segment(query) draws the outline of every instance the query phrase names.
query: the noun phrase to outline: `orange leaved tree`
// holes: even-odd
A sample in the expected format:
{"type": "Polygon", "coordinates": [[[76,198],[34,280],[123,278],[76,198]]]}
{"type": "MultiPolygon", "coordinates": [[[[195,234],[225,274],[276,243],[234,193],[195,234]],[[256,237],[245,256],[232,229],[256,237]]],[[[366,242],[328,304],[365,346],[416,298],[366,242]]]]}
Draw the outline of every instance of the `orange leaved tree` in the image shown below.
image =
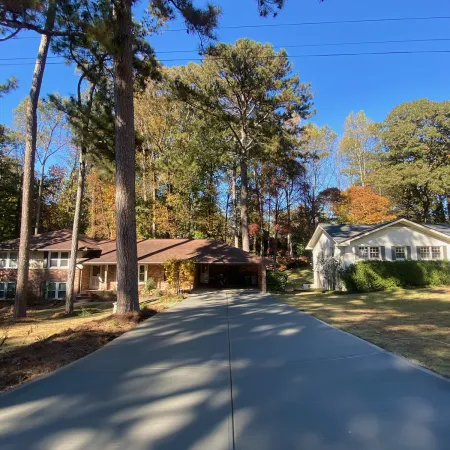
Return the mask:
{"type": "Polygon", "coordinates": [[[352,186],[341,192],[339,199],[333,204],[332,208],[339,222],[344,223],[354,224],[358,223],[363,224],[373,224],[392,220],[396,218],[392,211],[390,202],[387,198],[377,194],[370,186],[352,186]]]}

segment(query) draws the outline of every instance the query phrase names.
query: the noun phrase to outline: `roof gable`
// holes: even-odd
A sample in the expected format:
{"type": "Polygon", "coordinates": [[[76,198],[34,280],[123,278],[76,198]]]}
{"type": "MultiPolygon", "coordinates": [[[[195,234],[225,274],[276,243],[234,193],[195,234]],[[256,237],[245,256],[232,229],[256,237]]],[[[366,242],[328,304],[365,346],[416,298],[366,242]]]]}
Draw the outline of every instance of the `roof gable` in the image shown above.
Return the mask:
{"type": "Polygon", "coordinates": [[[408,219],[400,218],[392,221],[369,225],[361,224],[339,224],[319,223],[313,236],[306,247],[308,249],[313,249],[316,244],[321,233],[324,232],[339,245],[349,245],[351,241],[355,240],[387,227],[399,224],[403,224],[417,229],[422,232],[443,238],[447,240],[450,238],[450,224],[419,224],[408,219]]]}

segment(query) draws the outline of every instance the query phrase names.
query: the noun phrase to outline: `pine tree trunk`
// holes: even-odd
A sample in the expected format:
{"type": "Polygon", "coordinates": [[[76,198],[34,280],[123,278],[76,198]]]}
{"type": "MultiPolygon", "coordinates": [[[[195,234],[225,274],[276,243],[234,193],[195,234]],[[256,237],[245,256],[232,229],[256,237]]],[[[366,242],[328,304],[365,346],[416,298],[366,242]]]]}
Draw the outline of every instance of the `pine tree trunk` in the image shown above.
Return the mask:
{"type": "Polygon", "coordinates": [[[80,162],[78,172],[78,182],[76,200],[72,231],[72,237],[68,276],[66,289],[65,310],[66,314],[69,314],[73,312],[75,296],[74,289],[74,283],[76,270],[79,233],[79,226],[81,214],[82,203],[84,188],[85,174],[86,170],[85,163],[83,159],[83,150],[80,153],[80,162]]]}
{"type": "MultiPolygon", "coordinates": [[[[20,237],[16,291],[14,306],[14,318],[26,317],[26,302],[27,296],[31,227],[31,214],[33,202],[34,168],[36,149],[37,125],[37,110],[39,98],[51,37],[46,35],[42,35],[35,67],[34,70],[26,115],[26,137],[24,161],[23,176],[21,218],[20,237]]],[[[55,18],[55,1],[51,0],[49,4],[46,21],[46,29],[50,30],[53,29],[55,18]]]]}
{"type": "Polygon", "coordinates": [[[248,217],[248,207],[247,203],[248,187],[248,170],[247,163],[242,156],[240,163],[240,172],[241,182],[240,199],[241,225],[242,245],[242,249],[248,252],[250,251],[249,242],[248,217]]]}
{"type": "Polygon", "coordinates": [[[233,168],[232,177],[232,188],[231,186],[232,193],[232,197],[233,219],[233,227],[234,243],[234,247],[239,248],[239,242],[238,219],[237,201],[236,182],[236,177],[237,177],[235,168],[233,168]]]}
{"type": "Polygon", "coordinates": [[[115,121],[116,182],[116,234],[117,256],[117,313],[121,314],[139,310],[138,291],[138,273],[135,202],[135,145],[134,122],[133,85],[132,60],[132,0],[115,0],[114,5],[115,46],[114,65],[115,121]]]}
{"type": "Polygon", "coordinates": [[[38,195],[36,203],[36,218],[35,225],[34,234],[38,234],[39,233],[40,223],[41,212],[42,198],[43,191],[44,171],[44,165],[42,165],[41,170],[39,182],[38,195]]]}

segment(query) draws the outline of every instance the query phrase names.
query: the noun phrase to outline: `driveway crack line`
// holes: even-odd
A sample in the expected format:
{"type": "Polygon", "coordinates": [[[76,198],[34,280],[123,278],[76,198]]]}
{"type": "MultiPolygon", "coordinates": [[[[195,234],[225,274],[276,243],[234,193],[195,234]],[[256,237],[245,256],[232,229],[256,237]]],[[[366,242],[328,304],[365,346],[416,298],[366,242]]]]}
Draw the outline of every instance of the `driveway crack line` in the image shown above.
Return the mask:
{"type": "Polygon", "coordinates": [[[229,368],[230,390],[231,415],[232,448],[234,450],[236,450],[235,439],[234,416],[234,412],[233,389],[232,366],[231,346],[230,327],[229,304],[229,298],[228,293],[225,293],[226,300],[227,322],[227,327],[228,349],[229,368]]]}

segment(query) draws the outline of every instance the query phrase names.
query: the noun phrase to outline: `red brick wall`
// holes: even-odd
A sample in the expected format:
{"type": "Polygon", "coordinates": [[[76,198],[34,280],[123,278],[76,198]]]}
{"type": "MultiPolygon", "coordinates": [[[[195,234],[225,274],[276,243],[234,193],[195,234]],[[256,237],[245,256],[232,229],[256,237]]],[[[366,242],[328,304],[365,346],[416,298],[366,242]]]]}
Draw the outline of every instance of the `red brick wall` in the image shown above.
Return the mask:
{"type": "MultiPolygon", "coordinates": [[[[60,282],[67,282],[68,273],[68,269],[50,269],[29,269],[28,292],[28,300],[34,301],[41,300],[42,283],[47,281],[60,282]]],[[[17,278],[17,269],[0,269],[0,281],[15,281],[17,278]]],[[[80,270],[77,269],[75,275],[74,290],[77,295],[79,291],[80,270]]]]}

